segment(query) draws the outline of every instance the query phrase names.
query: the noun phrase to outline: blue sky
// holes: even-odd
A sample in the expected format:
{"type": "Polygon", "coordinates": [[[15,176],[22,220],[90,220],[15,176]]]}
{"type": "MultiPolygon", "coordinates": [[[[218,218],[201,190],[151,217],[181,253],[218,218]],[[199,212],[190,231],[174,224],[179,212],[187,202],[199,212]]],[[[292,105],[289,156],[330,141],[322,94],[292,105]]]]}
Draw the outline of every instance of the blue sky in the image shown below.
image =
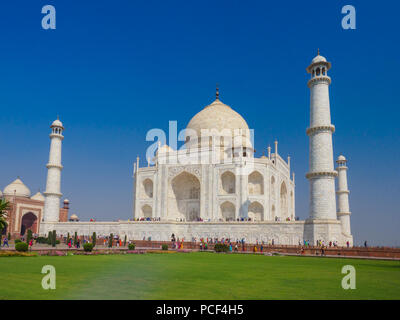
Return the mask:
{"type": "Polygon", "coordinates": [[[334,136],[334,153],[336,157],[342,152],[348,159],[352,232],[357,244],[367,239],[372,244],[400,245],[400,173],[399,169],[400,151],[399,101],[398,78],[400,71],[399,19],[400,5],[394,1],[202,1],[16,1],[0,3],[0,146],[0,188],[4,187],[19,175],[33,193],[39,188],[44,191],[49,147],[49,125],[59,115],[66,128],[63,149],[62,193],[71,200],[71,210],[83,219],[94,217],[100,220],[128,219],[132,214],[132,164],[139,154],[143,166],[146,148],[152,143],[144,141],[147,131],[153,128],[168,129],[168,120],[178,120],[178,129],[184,129],[191,118],[214,99],[216,82],[220,84],[220,98],[241,114],[255,131],[255,141],[258,157],[276,137],[282,157],[291,156],[293,169],[296,174],[296,214],[303,219],[308,216],[308,182],[305,177],[308,167],[308,139],[305,133],[309,120],[309,92],[305,70],[318,49],[332,64],[331,107],[332,121],[336,128],[334,136]],[[341,26],[341,8],[347,4],[355,5],[357,15],[357,30],[343,30],[341,26]],[[41,7],[50,3],[56,7],[56,30],[42,30],[41,25],[41,7]]]}

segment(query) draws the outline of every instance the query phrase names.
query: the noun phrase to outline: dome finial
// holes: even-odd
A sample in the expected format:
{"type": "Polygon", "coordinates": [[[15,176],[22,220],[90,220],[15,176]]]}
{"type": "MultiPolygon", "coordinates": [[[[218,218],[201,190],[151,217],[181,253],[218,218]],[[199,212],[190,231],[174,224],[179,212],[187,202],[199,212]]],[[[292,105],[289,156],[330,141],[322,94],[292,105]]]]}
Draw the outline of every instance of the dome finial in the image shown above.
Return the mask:
{"type": "Polygon", "coordinates": [[[318,47],[317,55],[319,56],[320,55],[320,51],[318,47]]]}
{"type": "Polygon", "coordinates": [[[216,87],[216,100],[219,100],[219,86],[217,82],[216,87]]]}

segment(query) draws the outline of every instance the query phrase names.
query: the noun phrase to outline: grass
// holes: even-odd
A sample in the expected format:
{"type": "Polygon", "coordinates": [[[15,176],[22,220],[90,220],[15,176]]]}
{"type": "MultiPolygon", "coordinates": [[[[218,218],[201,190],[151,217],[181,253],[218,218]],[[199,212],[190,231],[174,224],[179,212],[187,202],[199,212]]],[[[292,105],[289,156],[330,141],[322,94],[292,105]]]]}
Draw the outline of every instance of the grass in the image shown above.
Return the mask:
{"type": "Polygon", "coordinates": [[[221,254],[198,252],[198,253],[80,256],[53,257],[49,256],[27,257],[0,257],[0,299],[213,299],[391,299],[400,299],[400,261],[386,261],[347,259],[270,256],[235,254],[221,254]],[[342,290],[341,285],[342,278],[341,267],[350,264],[356,268],[356,290],[342,290]],[[44,265],[53,265],[56,269],[56,290],[44,290],[41,286],[42,277],[41,270],[44,265]]]}

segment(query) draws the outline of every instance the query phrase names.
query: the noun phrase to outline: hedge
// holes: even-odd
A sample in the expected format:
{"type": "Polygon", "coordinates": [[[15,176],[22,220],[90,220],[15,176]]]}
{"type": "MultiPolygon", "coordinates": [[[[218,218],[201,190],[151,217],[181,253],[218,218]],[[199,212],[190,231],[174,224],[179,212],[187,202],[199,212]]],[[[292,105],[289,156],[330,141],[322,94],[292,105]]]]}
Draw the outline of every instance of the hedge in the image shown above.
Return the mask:
{"type": "Polygon", "coordinates": [[[16,251],[23,252],[27,252],[28,250],[28,244],[24,242],[21,242],[21,241],[17,243],[16,242],[15,247],[16,251]]]}

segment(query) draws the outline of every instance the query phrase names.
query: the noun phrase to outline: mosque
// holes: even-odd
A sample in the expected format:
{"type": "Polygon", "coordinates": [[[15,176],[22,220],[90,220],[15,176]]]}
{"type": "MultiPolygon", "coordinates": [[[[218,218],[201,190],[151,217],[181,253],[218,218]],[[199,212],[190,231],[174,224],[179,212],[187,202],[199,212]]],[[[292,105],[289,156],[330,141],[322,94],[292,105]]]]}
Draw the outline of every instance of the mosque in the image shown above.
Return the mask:
{"type": "Polygon", "coordinates": [[[38,193],[31,197],[29,190],[19,178],[4,189],[3,194],[11,203],[12,207],[9,211],[9,228],[15,234],[24,232],[29,228],[42,234],[54,229],[60,234],[75,233],[89,235],[95,232],[99,235],[117,234],[132,240],[147,238],[154,240],[169,240],[172,234],[188,240],[195,238],[219,238],[244,239],[248,242],[273,241],[277,244],[297,244],[305,239],[314,244],[316,240],[335,241],[343,245],[348,241],[352,246],[347,180],[347,162],[344,156],[339,156],[334,169],[332,138],[335,128],[331,123],[329,93],[331,79],[327,74],[332,65],[318,53],[306,70],[311,75],[307,85],[310,89],[310,125],[306,131],[310,142],[309,171],[306,175],[310,185],[310,210],[308,220],[299,220],[295,212],[295,176],[291,169],[290,157],[284,160],[278,152],[278,144],[276,140],[273,152],[269,146],[267,154],[256,159],[252,131],[242,116],[220,100],[218,87],[215,100],[204,108],[191,119],[185,131],[184,147],[176,150],[167,145],[159,145],[152,161],[153,165],[140,166],[139,157],[134,164],[133,219],[128,221],[108,222],[80,221],[76,215],[68,219],[69,201],[65,198],[61,209],[61,152],[64,127],[58,119],[52,123],[50,138],[51,142],[45,195],[38,193]]]}

